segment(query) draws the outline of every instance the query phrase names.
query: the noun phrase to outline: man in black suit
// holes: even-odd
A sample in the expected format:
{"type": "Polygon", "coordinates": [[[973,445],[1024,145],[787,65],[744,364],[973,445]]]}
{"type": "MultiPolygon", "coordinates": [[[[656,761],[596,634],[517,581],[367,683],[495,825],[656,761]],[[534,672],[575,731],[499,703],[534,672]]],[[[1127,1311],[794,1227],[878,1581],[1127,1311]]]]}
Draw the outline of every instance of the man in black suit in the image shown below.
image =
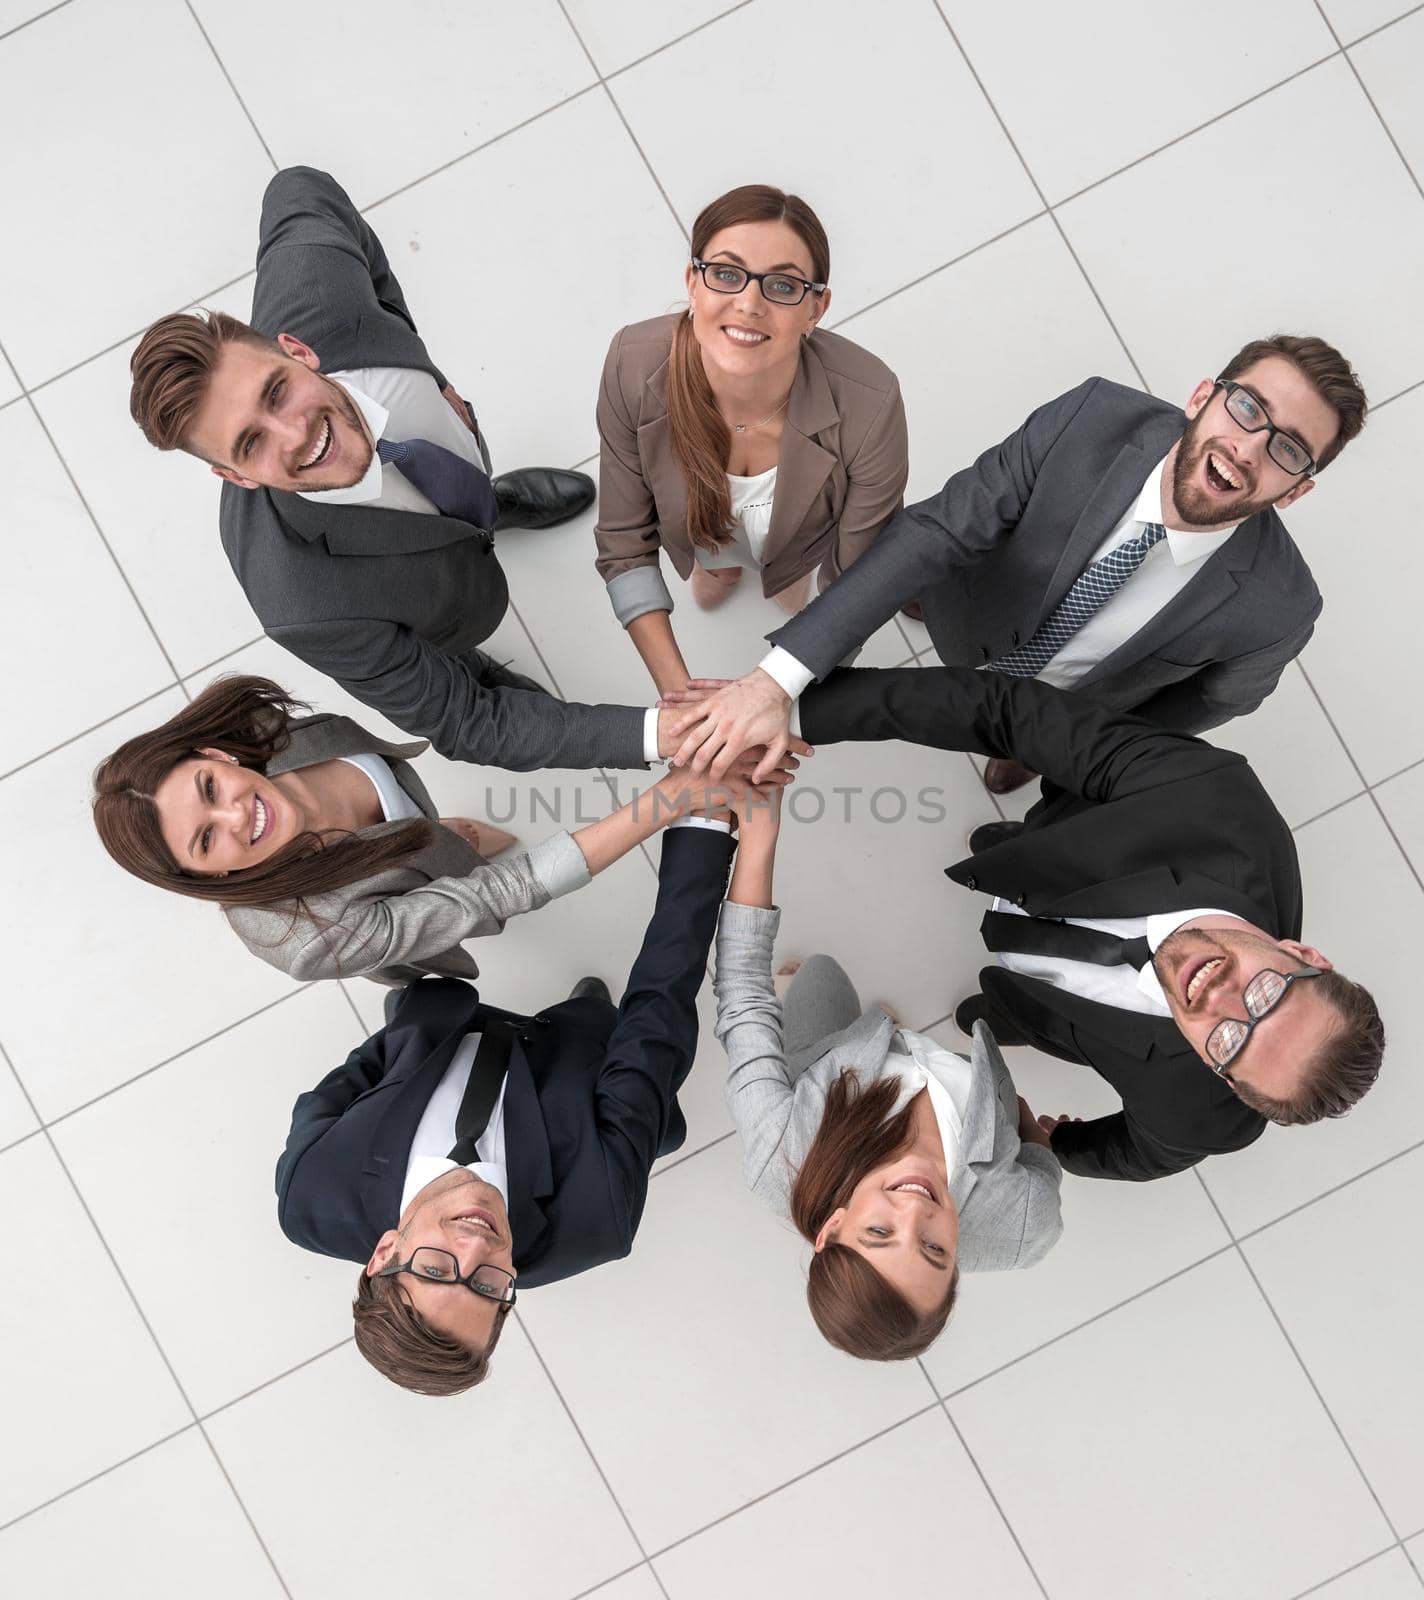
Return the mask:
{"type": "Polygon", "coordinates": [[[463,980],[427,979],[404,990],[390,1023],[296,1103],[289,1138],[276,1172],[280,1225],[291,1240],[311,1250],[363,1263],[354,1309],[356,1342],[371,1364],[405,1387],[427,1394],[455,1394],[482,1380],[516,1289],[544,1285],[628,1254],[641,1217],[652,1163],[681,1145],[687,1131],[675,1097],[693,1062],[697,1040],[696,1003],[734,848],[725,824],[673,823],[664,838],[657,903],[617,1012],[599,981],[584,979],[570,998],[525,1019],[489,1006],[463,980]]]}
{"type": "MultiPolygon", "coordinates": [[[[916,596],[940,661],[1048,682],[1179,731],[1199,734],[1258,707],[1309,640],[1323,600],[1279,513],[1303,498],[1365,423],[1365,392],[1345,357],[1317,336],[1276,335],[1251,341],[1193,390],[1184,408],[1097,377],[1039,407],[1016,432],[949,479],[939,493],[896,514],[867,553],[800,614],[769,636],[773,647],[755,671],[730,685],[707,679],[670,698],[684,705],[709,685],[719,691],[678,720],[686,738],[679,753],[714,773],[750,744],[776,749],[797,697],[916,596]]],[[[1007,793],[1036,775],[1019,752],[1005,752],[988,764],[986,786],[1007,793]]]]}
{"type": "Polygon", "coordinates": [[[1015,750],[1044,774],[1043,797],[1023,823],[990,823],[970,836],[971,856],[946,870],[954,881],[996,897],[982,932],[1002,964],[981,971],[982,992],[960,1005],[955,1019],[966,1032],[982,1016],[1003,1044],[1025,1044],[1093,1067],[1121,1094],[1122,1111],[1090,1121],[1044,1119],[1061,1165],[1080,1176],[1143,1180],[1162,1176],[1255,1141],[1268,1119],[1288,1126],[1344,1114],[1375,1081],[1383,1050],[1383,1027],[1371,995],[1336,972],[1322,952],[1301,943],[1302,885],[1292,834],[1242,756],[1040,683],[960,668],[838,672],[802,699],[802,726],[812,743],[896,739],[995,756],[1015,750]]]}
{"type": "Polygon", "coordinates": [[[296,166],[274,176],[263,198],[251,327],[223,314],[165,316],[147,331],[132,355],[131,413],[153,445],[197,454],[223,479],[220,532],[233,570],[268,635],[411,734],[428,738],[444,756],[519,770],[640,766],[659,755],[657,713],[641,707],[565,704],[477,649],[505,616],[509,591],[494,548],[498,531],[557,523],[591,504],[594,486],[584,474],[537,467],[491,478],[489,456],[474,416],[426,350],[379,239],[337,182],[326,173],[296,166]]]}

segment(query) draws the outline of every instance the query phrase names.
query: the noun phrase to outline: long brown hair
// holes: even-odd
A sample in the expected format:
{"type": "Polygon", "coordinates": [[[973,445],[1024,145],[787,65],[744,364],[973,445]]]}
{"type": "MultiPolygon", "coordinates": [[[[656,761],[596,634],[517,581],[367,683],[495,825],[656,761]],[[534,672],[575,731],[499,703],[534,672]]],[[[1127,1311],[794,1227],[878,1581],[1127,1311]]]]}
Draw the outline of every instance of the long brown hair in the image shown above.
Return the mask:
{"type": "MultiPolygon", "coordinates": [[[[849,1202],[855,1188],[866,1175],[907,1148],[912,1140],[913,1106],[891,1115],[899,1086],[891,1079],[883,1079],[865,1089],[849,1068],[829,1088],[821,1124],[798,1173],[790,1198],[791,1217],[799,1232],[812,1244],[832,1212],[849,1202]]],[[[812,1257],[808,1273],[807,1298],[813,1319],[827,1342],[857,1358],[887,1361],[921,1355],[944,1329],[956,1299],[959,1277],[956,1264],[942,1305],[924,1316],[856,1250],[830,1242],[812,1257]]]]}
{"type": "MultiPolygon", "coordinates": [[[[669,363],[667,398],[670,437],[675,457],[687,483],[687,528],[693,545],[715,550],[726,543],[731,523],[730,494],[726,478],[731,443],[729,430],[716,406],[689,317],[683,317],[675,327],[669,363]]],[[[807,201],[772,186],[753,184],[732,189],[707,205],[695,220],[691,236],[692,256],[702,258],[712,237],[726,228],[752,222],[784,220],[798,234],[810,254],[814,281],[828,283],[830,274],[829,243],[823,226],[807,201]]]]}
{"type": "Polygon", "coordinates": [[[130,739],[95,770],[93,816],[100,839],[110,856],[133,876],[176,893],[229,906],[275,906],[287,903],[300,915],[305,899],[354,883],[399,863],[429,843],[435,832],[429,820],[411,820],[398,829],[370,838],[351,836],[326,845],[316,833],[306,832],[256,866],[223,877],[190,875],[178,864],[163,839],[153,794],[174,767],[206,747],[222,749],[246,768],[265,773],[268,763],[289,744],[292,714],[307,707],[270,679],[234,674],[217,680],[160,727],[130,739]]]}

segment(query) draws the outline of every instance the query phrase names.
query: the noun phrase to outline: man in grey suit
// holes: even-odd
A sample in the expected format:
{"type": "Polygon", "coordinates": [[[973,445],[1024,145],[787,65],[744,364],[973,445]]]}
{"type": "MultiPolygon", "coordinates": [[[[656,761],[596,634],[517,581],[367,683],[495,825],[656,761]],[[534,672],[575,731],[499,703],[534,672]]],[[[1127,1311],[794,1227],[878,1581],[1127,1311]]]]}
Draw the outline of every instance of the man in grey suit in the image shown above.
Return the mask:
{"type": "MultiPolygon", "coordinates": [[[[1310,636],[1322,602],[1311,573],[1277,514],[1313,489],[1314,478],[1364,426],[1366,394],[1345,358],[1317,337],[1278,335],[1252,342],[1191,393],[1184,410],[1097,377],[1036,410],[1016,433],[950,479],[938,495],[898,513],[868,552],[809,607],[770,637],[774,647],[752,674],[724,687],[683,716],[681,758],[714,772],[750,744],[775,746],[798,695],[917,596],[940,660],[1050,682],[1181,732],[1201,733],[1259,706],[1310,636]]],[[[1035,775],[1010,759],[991,761],[987,781],[993,792],[1007,792],[1035,775]]],[[[692,685],[688,700],[716,685],[692,685]]]]}
{"type": "Polygon", "coordinates": [[[517,769],[640,766],[659,754],[657,712],[626,706],[565,704],[476,648],[503,619],[509,598],[493,535],[508,528],[549,526],[588,507],[594,486],[584,474],[535,468],[492,478],[487,450],[472,411],[429,357],[379,240],[338,183],[326,173],[296,166],[274,176],[262,205],[252,327],[220,314],[166,316],[147,331],[133,354],[131,412],[153,445],[197,454],[223,479],[220,532],[233,569],[268,635],[411,734],[428,738],[445,756],[517,769]]]}

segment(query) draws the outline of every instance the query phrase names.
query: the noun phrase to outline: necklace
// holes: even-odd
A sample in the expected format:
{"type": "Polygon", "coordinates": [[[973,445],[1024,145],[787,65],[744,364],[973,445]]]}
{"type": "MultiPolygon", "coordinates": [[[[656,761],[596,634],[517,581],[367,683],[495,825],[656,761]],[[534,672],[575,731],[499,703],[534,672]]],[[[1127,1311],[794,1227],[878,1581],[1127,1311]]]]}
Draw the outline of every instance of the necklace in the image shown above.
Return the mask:
{"type": "Polygon", "coordinates": [[[751,424],[739,423],[732,424],[735,432],[741,435],[751,429],[759,428],[767,423],[786,407],[789,401],[789,394],[775,410],[759,421],[751,424]]]}

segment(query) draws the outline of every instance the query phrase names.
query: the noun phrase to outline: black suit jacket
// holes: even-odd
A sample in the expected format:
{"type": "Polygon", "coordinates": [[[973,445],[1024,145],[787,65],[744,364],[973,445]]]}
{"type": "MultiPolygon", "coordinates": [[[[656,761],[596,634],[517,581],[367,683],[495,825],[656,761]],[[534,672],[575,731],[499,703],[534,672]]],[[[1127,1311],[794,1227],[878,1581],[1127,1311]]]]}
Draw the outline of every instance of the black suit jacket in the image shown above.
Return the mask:
{"type": "MultiPolygon", "coordinates": [[[[291,493],[223,484],[220,512],[221,535],[231,566],[268,635],[413,735],[428,738],[442,755],[520,770],[642,765],[642,712],[636,708],[569,704],[530,689],[487,686],[473,649],[500,624],[509,596],[491,532],[447,516],[373,507],[321,504],[291,493]]],[[[337,182],[327,174],[300,166],[277,173],[263,197],[252,324],[268,336],[289,331],[316,351],[325,372],[385,366],[417,369],[446,385],[418,333],[380,242],[337,182]]]]}
{"type": "MultiPolygon", "coordinates": [[[[653,1160],[681,1146],[686,1128],[675,1097],[693,1062],[698,1032],[696,1004],[733,851],[731,838],[708,830],[678,829],[665,834],[656,906],[618,1011],[593,997],[563,1001],[522,1022],[511,1056],[504,1112],[510,1219],[520,1287],[538,1287],[628,1254],[640,1220],[653,1160]]],[[[423,1111],[463,1037],[490,1018],[510,1015],[482,1003],[474,986],[456,979],[425,979],[406,990],[393,1021],[296,1102],[289,1137],[275,1174],[282,1231],[297,1244],[320,1253],[365,1263],[383,1231],[396,1226],[411,1144],[423,1111]]]]}
{"type": "MultiPolygon", "coordinates": [[[[839,672],[801,698],[802,731],[808,742],[896,739],[990,755],[1014,754],[1044,774],[1043,796],[1016,837],[947,868],[951,879],[1045,917],[1125,917],[1213,906],[1242,917],[1280,939],[1301,936],[1301,883],[1293,835],[1243,757],[1033,681],[959,668],[839,672]]],[[[980,974],[983,990],[1041,1050],[1093,1066],[1121,1094],[1122,1113],[1056,1129],[1052,1145],[1066,1169],[1082,1176],[1149,1179],[1188,1167],[1209,1154],[1238,1149],[1257,1139],[1266,1124],[1199,1058],[1173,1022],[1096,1002],[995,965],[980,974]]]]}
{"type": "MultiPolygon", "coordinates": [[[[809,606],[770,636],[821,678],[910,599],[918,595],[937,654],[946,665],[979,666],[1032,637],[1088,564],[1096,548],[1132,505],[1149,475],[1184,431],[1182,409],[1104,379],[1094,378],[1036,410],[1016,433],[949,479],[940,493],[895,515],[866,554],[809,606]]],[[[1274,688],[1282,671],[1309,640],[1322,602],[1309,568],[1273,509],[1247,519],[1164,608],[1074,685],[1077,692],[1180,731],[1200,732],[1254,709],[1274,688]]]]}

